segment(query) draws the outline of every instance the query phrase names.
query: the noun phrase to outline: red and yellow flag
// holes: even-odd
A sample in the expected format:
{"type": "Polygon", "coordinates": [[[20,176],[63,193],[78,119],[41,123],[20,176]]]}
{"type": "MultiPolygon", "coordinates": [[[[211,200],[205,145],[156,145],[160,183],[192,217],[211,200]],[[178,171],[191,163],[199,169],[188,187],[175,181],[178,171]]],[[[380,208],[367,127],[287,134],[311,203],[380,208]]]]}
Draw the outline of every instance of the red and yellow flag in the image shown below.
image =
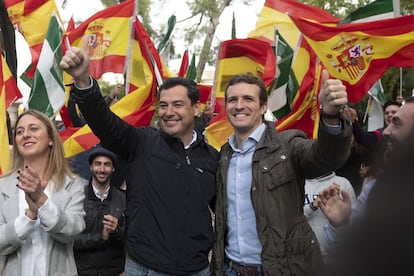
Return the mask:
{"type": "MultiPolygon", "coordinates": [[[[8,170],[10,162],[9,137],[8,138],[7,118],[6,111],[9,106],[16,100],[22,96],[18,88],[15,80],[8,66],[6,61],[0,53],[0,150],[1,154],[0,163],[0,175],[4,174],[8,170]]],[[[1,46],[0,51],[1,53],[1,46]]]]}
{"type": "Polygon", "coordinates": [[[45,39],[49,24],[49,20],[53,12],[59,14],[54,0],[5,0],[5,2],[11,22],[15,27],[23,36],[29,45],[32,57],[32,62],[33,68],[25,74],[32,79],[34,75],[34,70],[37,64],[43,43],[44,39],[45,39]]]}
{"type": "Polygon", "coordinates": [[[295,72],[296,79],[299,87],[292,104],[291,112],[287,115],[279,120],[275,123],[277,131],[281,131],[289,129],[299,129],[305,132],[309,138],[317,138],[319,122],[319,108],[318,95],[321,83],[320,82],[322,67],[314,52],[303,38],[300,38],[300,46],[292,63],[296,65],[295,72]]]}
{"type": "Polygon", "coordinates": [[[124,74],[126,65],[125,65],[130,37],[130,29],[131,19],[134,14],[135,8],[135,0],[128,0],[118,4],[107,8],[98,12],[86,20],[74,30],[68,33],[69,40],[72,46],[81,46],[82,42],[82,37],[86,34],[90,35],[89,45],[90,55],[90,73],[94,78],[99,79],[103,73],[110,72],[124,74]]]}
{"type": "Polygon", "coordinates": [[[275,35],[275,27],[288,43],[291,48],[295,50],[299,35],[299,31],[293,24],[287,13],[294,14],[301,17],[325,23],[337,23],[341,20],[323,10],[303,3],[295,0],[266,0],[257,22],[255,29],[247,36],[258,38],[273,43],[275,35]]]}
{"type": "Polygon", "coordinates": [[[207,139],[210,144],[217,149],[220,149],[222,145],[226,142],[229,136],[232,132],[232,128],[228,122],[225,115],[224,100],[224,96],[225,88],[228,82],[234,75],[248,73],[252,74],[260,78],[264,81],[266,86],[269,86],[273,80],[276,68],[276,58],[273,50],[269,43],[258,39],[250,38],[245,39],[234,39],[225,41],[221,43],[219,51],[219,58],[216,69],[215,84],[213,90],[213,99],[217,116],[213,118],[206,130],[207,139]]]}
{"type": "Polygon", "coordinates": [[[354,103],[358,102],[365,96],[368,91],[390,66],[396,66],[405,67],[414,65],[414,14],[400,17],[372,22],[347,24],[339,26],[328,26],[323,24],[292,16],[292,20],[301,31],[310,45],[326,68],[332,77],[342,80],[347,88],[349,101],[354,103]]]}
{"type": "MultiPolygon", "coordinates": [[[[129,93],[119,101],[111,107],[111,110],[121,118],[132,125],[137,126],[141,126],[150,125],[150,123],[156,108],[156,98],[155,100],[156,85],[154,69],[154,60],[160,60],[158,53],[148,35],[140,22],[136,19],[133,24],[134,30],[134,38],[131,45],[131,60],[129,66],[131,70],[130,85],[129,93]]],[[[79,130],[73,133],[62,133],[67,136],[62,138],[64,141],[65,155],[69,157],[88,149],[99,142],[98,138],[91,132],[90,128],[86,125],[79,130]]]]}
{"type": "Polygon", "coordinates": [[[282,130],[294,128],[303,130],[311,138],[316,138],[319,122],[319,111],[317,97],[320,88],[319,79],[321,72],[321,67],[314,53],[307,43],[300,36],[300,31],[293,23],[289,15],[293,15],[313,21],[320,22],[331,25],[335,25],[341,20],[333,16],[322,9],[305,4],[295,0],[266,0],[264,6],[257,22],[255,30],[249,33],[249,37],[256,37],[274,44],[275,32],[276,29],[293,50],[295,49],[294,57],[291,66],[291,71],[289,75],[289,83],[285,84],[286,89],[285,93],[293,98],[290,113],[276,122],[277,130],[282,130]]]}

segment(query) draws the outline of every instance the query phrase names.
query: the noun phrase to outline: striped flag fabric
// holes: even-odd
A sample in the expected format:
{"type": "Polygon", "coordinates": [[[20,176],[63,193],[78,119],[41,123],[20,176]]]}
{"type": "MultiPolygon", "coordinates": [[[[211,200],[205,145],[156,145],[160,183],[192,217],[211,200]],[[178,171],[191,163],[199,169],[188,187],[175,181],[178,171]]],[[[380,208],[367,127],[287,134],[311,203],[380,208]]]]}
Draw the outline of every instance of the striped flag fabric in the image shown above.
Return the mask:
{"type": "MultiPolygon", "coordinates": [[[[319,111],[317,99],[317,94],[319,90],[319,77],[321,73],[321,67],[318,60],[311,60],[317,57],[311,48],[303,40],[299,30],[292,21],[289,15],[291,14],[314,21],[321,22],[325,24],[335,26],[340,20],[322,9],[294,0],[266,0],[254,30],[249,33],[249,37],[254,37],[268,42],[276,47],[281,46],[279,49],[288,51],[287,45],[293,50],[293,55],[290,68],[288,68],[289,60],[284,59],[282,53],[277,53],[280,72],[277,94],[274,92],[275,82],[270,90],[270,106],[274,116],[278,119],[275,124],[278,130],[283,130],[292,128],[301,129],[311,138],[316,138],[319,122],[319,111]],[[279,36],[274,36],[276,31],[279,36]],[[285,94],[282,93],[285,86],[285,94]],[[274,38],[278,37],[278,41],[274,38]],[[282,44],[283,41],[286,45],[282,44]]],[[[284,53],[289,56],[288,52],[284,53]]]]}
{"type": "Polygon", "coordinates": [[[172,38],[172,34],[176,23],[176,16],[172,14],[169,18],[162,35],[162,39],[161,40],[157,46],[157,50],[158,50],[160,56],[165,64],[169,64],[168,63],[170,56],[170,51],[172,38]]]}
{"type": "MultiPolygon", "coordinates": [[[[134,39],[131,40],[131,62],[128,69],[131,69],[129,81],[130,90],[128,94],[115,104],[110,109],[121,118],[132,125],[137,126],[141,126],[150,125],[151,120],[156,109],[156,100],[155,98],[156,84],[153,60],[159,66],[161,66],[159,55],[144,28],[137,18],[133,23],[133,29],[134,39]]],[[[86,150],[99,143],[99,139],[92,133],[88,124],[76,131],[70,130],[61,134],[65,151],[66,157],[70,157],[86,150]]]]}
{"type": "Polygon", "coordinates": [[[58,9],[54,0],[7,0],[5,1],[10,19],[17,31],[21,33],[29,45],[32,57],[32,66],[26,70],[25,74],[29,79],[33,79],[35,70],[41,51],[43,42],[46,36],[49,24],[48,18],[50,18],[53,12],[57,13],[58,9]]]}
{"type": "Polygon", "coordinates": [[[395,17],[396,15],[394,11],[394,6],[399,6],[400,5],[399,1],[395,0],[376,0],[362,7],[361,7],[350,13],[342,20],[337,25],[342,25],[350,23],[362,22],[373,21],[391,18],[395,17]]]}
{"type": "Polygon", "coordinates": [[[384,127],[384,119],[383,106],[386,101],[384,93],[384,90],[380,79],[374,85],[368,92],[370,96],[367,107],[368,118],[367,129],[369,131],[373,131],[380,128],[384,127]]]}
{"type": "Polygon", "coordinates": [[[275,31],[275,27],[287,42],[292,49],[295,49],[297,44],[300,32],[293,24],[288,14],[294,14],[301,17],[311,19],[319,22],[337,24],[340,20],[322,9],[311,6],[295,0],[266,0],[257,22],[255,29],[248,34],[248,37],[258,38],[267,41],[273,45],[275,31]]]}
{"type": "Polygon", "coordinates": [[[71,45],[80,47],[82,43],[82,38],[85,34],[90,35],[89,45],[90,55],[90,66],[89,73],[96,79],[100,79],[103,73],[110,72],[124,74],[126,66],[126,59],[128,52],[128,47],[130,38],[131,22],[135,9],[135,0],[128,0],[116,5],[111,6],[103,10],[98,12],[86,20],[75,29],[67,34],[71,45]]]}
{"type": "Polygon", "coordinates": [[[234,39],[223,41],[220,45],[214,85],[212,91],[212,103],[217,114],[211,121],[209,125],[206,129],[206,136],[209,143],[214,147],[219,150],[226,141],[232,132],[232,128],[227,120],[224,104],[224,96],[225,88],[230,78],[237,74],[250,73],[262,79],[268,88],[273,81],[276,68],[276,60],[274,52],[271,46],[268,42],[253,38],[246,39],[234,39]]]}
{"type": "Polygon", "coordinates": [[[188,78],[195,81],[197,77],[196,67],[195,62],[195,55],[193,52],[192,57],[189,66],[186,73],[186,78],[188,78]]]}
{"type": "Polygon", "coordinates": [[[276,121],[276,130],[281,131],[289,129],[299,129],[305,132],[309,138],[317,138],[319,123],[319,109],[318,94],[320,90],[322,66],[307,42],[301,36],[299,40],[300,46],[298,49],[298,53],[295,55],[293,63],[301,68],[295,68],[295,75],[298,79],[299,87],[292,103],[292,111],[287,115],[276,121]]]}
{"type": "Polygon", "coordinates": [[[33,85],[28,101],[29,108],[38,110],[50,117],[58,111],[63,105],[65,101],[65,91],[63,83],[63,70],[58,66],[62,58],[62,43],[63,31],[55,14],[53,14],[50,20],[48,31],[42,49],[36,69],[33,85]]]}
{"type": "Polygon", "coordinates": [[[184,77],[186,74],[188,70],[189,64],[188,49],[186,49],[183,54],[181,62],[180,68],[177,74],[178,77],[184,77]]]}
{"type": "Polygon", "coordinates": [[[292,69],[291,69],[294,51],[293,50],[278,31],[276,31],[275,48],[275,53],[277,57],[277,73],[273,82],[269,89],[268,104],[268,108],[278,120],[288,114],[291,110],[291,104],[298,87],[297,81],[293,77],[294,75],[292,69]]]}
{"type": "Polygon", "coordinates": [[[414,65],[414,39],[414,15],[408,15],[395,18],[363,23],[356,23],[337,26],[328,26],[324,24],[292,16],[291,17],[295,24],[301,31],[308,42],[328,71],[333,78],[341,79],[347,88],[348,94],[348,100],[353,103],[359,102],[366,94],[367,92],[384,73],[391,66],[409,67],[414,65]]]}
{"type": "Polygon", "coordinates": [[[17,84],[8,66],[6,61],[1,53],[1,46],[0,48],[0,150],[1,154],[0,163],[0,175],[4,174],[8,170],[10,162],[10,158],[9,141],[7,123],[7,108],[16,100],[22,96],[17,86],[17,84]]]}

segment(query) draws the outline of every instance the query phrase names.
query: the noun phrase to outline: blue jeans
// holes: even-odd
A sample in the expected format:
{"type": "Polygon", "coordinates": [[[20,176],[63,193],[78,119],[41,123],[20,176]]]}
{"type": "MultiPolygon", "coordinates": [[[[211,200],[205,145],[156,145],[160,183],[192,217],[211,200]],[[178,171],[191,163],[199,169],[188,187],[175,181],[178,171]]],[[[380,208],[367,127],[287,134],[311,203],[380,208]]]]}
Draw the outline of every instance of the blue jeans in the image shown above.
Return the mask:
{"type": "MultiPolygon", "coordinates": [[[[156,271],[146,266],[136,262],[128,257],[127,255],[126,257],[125,274],[125,276],[177,276],[175,275],[156,271]]],[[[187,276],[210,276],[210,269],[208,266],[207,268],[187,276]]]]}
{"type": "MultiPolygon", "coordinates": [[[[239,276],[238,272],[233,269],[226,264],[225,263],[224,272],[224,276],[239,276]]],[[[262,276],[262,273],[260,272],[257,273],[259,274],[257,275],[262,276]]]]}

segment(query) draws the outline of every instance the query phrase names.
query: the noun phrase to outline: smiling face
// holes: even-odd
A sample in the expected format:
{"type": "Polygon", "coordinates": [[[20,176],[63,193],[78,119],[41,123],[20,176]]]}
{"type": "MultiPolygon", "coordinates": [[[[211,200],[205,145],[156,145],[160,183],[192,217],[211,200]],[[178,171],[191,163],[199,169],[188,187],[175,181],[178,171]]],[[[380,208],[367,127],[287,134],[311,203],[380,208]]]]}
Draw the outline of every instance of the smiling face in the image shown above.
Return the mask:
{"type": "Polygon", "coordinates": [[[187,94],[187,88],[181,85],[178,85],[167,89],[163,89],[160,93],[158,106],[159,126],[163,132],[182,141],[186,145],[191,142],[193,133],[195,116],[200,112],[200,104],[196,103],[192,105],[190,99],[187,94]]]}
{"type": "Polygon", "coordinates": [[[112,161],[109,157],[103,156],[98,156],[93,159],[93,160],[90,166],[93,184],[97,184],[101,186],[104,186],[109,185],[110,180],[114,171],[115,171],[114,165],[112,161]]]}
{"type": "Polygon", "coordinates": [[[387,127],[383,130],[383,135],[387,143],[387,151],[392,151],[394,147],[405,142],[413,136],[414,130],[414,102],[410,102],[405,104],[397,110],[387,127]]]}
{"type": "Polygon", "coordinates": [[[225,102],[227,117],[234,129],[236,136],[239,136],[243,140],[249,136],[256,128],[262,124],[263,120],[263,116],[267,108],[266,104],[261,105],[259,96],[260,90],[256,84],[252,84],[240,82],[228,87],[226,94],[226,104],[225,102]]]}
{"type": "Polygon", "coordinates": [[[400,106],[394,105],[388,105],[384,111],[384,116],[385,124],[388,125],[391,123],[392,118],[396,113],[399,110],[400,106]]]}
{"type": "Polygon", "coordinates": [[[52,145],[52,141],[49,136],[46,125],[40,120],[34,116],[28,114],[21,117],[17,124],[15,128],[15,144],[19,153],[20,153],[24,160],[28,160],[36,158],[47,158],[49,154],[50,146],[52,145]]]}

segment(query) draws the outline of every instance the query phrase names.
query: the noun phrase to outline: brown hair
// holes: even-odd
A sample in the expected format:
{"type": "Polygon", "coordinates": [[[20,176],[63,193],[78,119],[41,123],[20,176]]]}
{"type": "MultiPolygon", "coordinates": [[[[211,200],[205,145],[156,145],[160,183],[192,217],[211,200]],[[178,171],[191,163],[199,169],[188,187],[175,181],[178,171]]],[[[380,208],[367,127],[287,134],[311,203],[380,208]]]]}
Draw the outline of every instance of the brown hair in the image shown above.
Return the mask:
{"type": "MultiPolygon", "coordinates": [[[[57,186],[51,188],[55,191],[58,191],[62,189],[64,185],[66,175],[72,176],[74,175],[70,168],[67,160],[64,155],[64,150],[62,142],[56,128],[50,119],[46,115],[36,110],[32,110],[30,109],[20,114],[16,121],[16,126],[17,126],[21,118],[27,115],[30,115],[40,120],[46,127],[48,135],[52,142],[53,143],[50,147],[49,152],[49,156],[48,165],[44,176],[48,181],[53,180],[57,186]]],[[[12,160],[7,175],[11,174],[20,169],[24,166],[24,160],[18,149],[15,144],[12,149],[12,160]]],[[[16,137],[16,131],[13,135],[14,141],[16,137]]]]}

